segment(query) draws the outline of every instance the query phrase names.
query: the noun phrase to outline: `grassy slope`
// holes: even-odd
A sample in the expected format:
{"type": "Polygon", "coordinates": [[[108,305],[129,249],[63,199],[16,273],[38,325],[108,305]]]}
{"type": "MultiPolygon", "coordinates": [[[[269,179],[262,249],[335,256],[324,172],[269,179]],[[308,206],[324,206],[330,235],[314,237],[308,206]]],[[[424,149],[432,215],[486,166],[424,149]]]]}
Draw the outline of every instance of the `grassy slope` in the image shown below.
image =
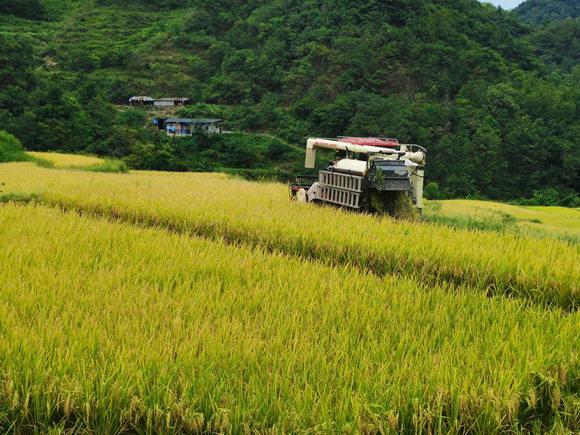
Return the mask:
{"type": "Polygon", "coordinates": [[[96,56],[97,64],[105,65],[106,59],[119,53],[127,53],[128,65],[121,67],[115,66],[100,68],[88,74],[96,80],[109,82],[120,79],[127,88],[134,89],[138,92],[147,90],[153,97],[174,96],[190,93],[194,79],[187,64],[195,59],[195,50],[180,50],[170,43],[171,35],[170,29],[173,22],[183,19],[183,11],[163,12],[143,12],[136,10],[128,11],[116,8],[94,6],[88,2],[77,2],[71,6],[62,20],[51,22],[37,22],[10,16],[0,16],[0,32],[27,35],[32,38],[37,55],[44,61],[37,69],[47,77],[57,74],[60,80],[74,81],[77,73],[69,70],[70,54],[80,48],[96,56]],[[179,74],[179,79],[174,77],[179,74]]]}
{"type": "Polygon", "coordinates": [[[580,210],[561,207],[523,207],[494,202],[465,200],[450,200],[446,201],[431,201],[426,204],[424,217],[437,221],[439,217],[455,219],[458,224],[463,222],[467,226],[466,219],[473,219],[472,226],[477,228],[478,223],[497,224],[498,229],[504,228],[510,230],[514,230],[534,236],[567,238],[572,241],[580,241],[580,210]]]}
{"type": "Polygon", "coordinates": [[[187,64],[196,57],[191,50],[180,50],[170,43],[170,30],[172,22],[182,19],[183,11],[163,12],[141,12],[136,10],[128,11],[116,8],[79,6],[60,23],[53,25],[54,36],[48,47],[49,53],[53,53],[57,61],[66,62],[66,56],[77,47],[81,47],[101,59],[101,65],[107,57],[121,53],[128,53],[129,61],[127,67],[105,67],[97,70],[90,75],[97,80],[122,80],[126,87],[150,94],[154,97],[173,96],[190,94],[193,79],[187,64]],[[174,78],[179,74],[179,79],[174,78]]]}

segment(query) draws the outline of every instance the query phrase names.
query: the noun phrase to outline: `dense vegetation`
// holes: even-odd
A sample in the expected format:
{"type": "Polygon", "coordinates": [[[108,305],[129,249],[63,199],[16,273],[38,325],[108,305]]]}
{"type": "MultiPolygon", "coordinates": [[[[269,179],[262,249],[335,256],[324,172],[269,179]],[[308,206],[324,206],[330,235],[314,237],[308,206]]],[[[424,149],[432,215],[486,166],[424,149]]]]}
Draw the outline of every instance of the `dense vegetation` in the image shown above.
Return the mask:
{"type": "Polygon", "coordinates": [[[524,22],[539,24],[546,21],[555,23],[570,17],[575,18],[580,17],[580,4],[575,0],[526,0],[513,10],[524,22]]]}
{"type": "Polygon", "coordinates": [[[29,160],[29,158],[26,154],[20,142],[12,135],[0,129],[0,163],[23,161],[29,160]]]}
{"type": "Polygon", "coordinates": [[[346,3],[339,1],[189,1],[105,0],[68,3],[47,0],[41,9],[45,21],[30,21],[15,9],[0,19],[0,55],[7,60],[0,69],[0,123],[30,150],[57,149],[126,158],[134,167],[173,170],[220,170],[231,165],[226,158],[213,155],[247,151],[240,161],[252,162],[251,170],[289,171],[302,163],[290,146],[278,143],[283,161],[263,157],[268,145],[254,146],[255,138],[241,139],[237,147],[197,137],[187,145],[174,143],[144,126],[151,118],[141,110],[119,113],[111,104],[126,104],[129,97],[138,93],[156,97],[188,95],[196,104],[181,111],[183,116],[224,118],[226,128],[242,132],[266,132],[303,148],[304,136],[369,135],[395,137],[404,142],[419,143],[429,149],[427,177],[449,196],[472,196],[505,199],[533,196],[533,191],[553,187],[562,199],[580,190],[580,67],[576,67],[576,53],[566,42],[571,31],[558,27],[540,30],[522,23],[517,16],[474,0],[392,0],[346,3]],[[182,152],[187,146],[200,152],[182,152]]]}
{"type": "Polygon", "coordinates": [[[580,64],[580,18],[574,19],[569,18],[551,26],[543,27],[537,31],[533,38],[537,54],[539,59],[549,65],[552,70],[560,70],[566,73],[572,72],[573,68],[580,64]]]}

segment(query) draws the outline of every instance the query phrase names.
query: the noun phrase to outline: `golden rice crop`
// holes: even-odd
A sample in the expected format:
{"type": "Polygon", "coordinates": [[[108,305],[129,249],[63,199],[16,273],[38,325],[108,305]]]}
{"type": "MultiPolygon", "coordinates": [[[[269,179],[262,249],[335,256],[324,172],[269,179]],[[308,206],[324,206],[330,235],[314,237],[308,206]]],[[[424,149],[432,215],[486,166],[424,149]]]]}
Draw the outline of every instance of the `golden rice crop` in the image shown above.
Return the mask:
{"type": "MultiPolygon", "coordinates": [[[[487,299],[485,295],[421,284],[415,279],[375,276],[347,266],[329,267],[316,262],[300,262],[294,257],[115,222],[93,219],[40,206],[3,205],[0,210],[0,431],[23,433],[71,432],[108,434],[127,433],[278,433],[328,434],[447,433],[489,433],[580,429],[578,405],[580,314],[547,310],[504,298],[487,299]]],[[[134,183],[149,180],[154,195],[160,182],[174,186],[204,177],[158,175],[126,177],[134,183]]],[[[248,187],[248,183],[205,176],[233,187],[248,187]]],[[[93,187],[101,189],[99,174],[93,174],[93,187]]],[[[312,208],[314,215],[328,211],[312,208]]]]}
{"type": "Polygon", "coordinates": [[[104,164],[104,160],[100,158],[87,156],[66,154],[38,152],[28,152],[28,154],[34,157],[51,162],[55,168],[64,168],[74,166],[78,167],[89,166],[99,164],[104,164]]]}
{"type": "Polygon", "coordinates": [[[541,213],[547,213],[553,215],[558,215],[555,217],[564,216],[571,217],[575,219],[580,219],[580,208],[573,208],[554,206],[524,206],[525,209],[537,211],[541,213]]]}
{"type": "Polygon", "coordinates": [[[179,232],[226,240],[337,264],[348,264],[380,274],[402,274],[416,277],[425,282],[446,282],[466,285],[489,294],[507,294],[522,297],[533,303],[570,309],[578,306],[580,301],[580,250],[578,246],[551,240],[533,240],[515,235],[486,232],[473,232],[441,226],[397,221],[391,219],[351,213],[328,207],[306,206],[288,201],[286,187],[277,183],[259,184],[228,178],[221,174],[208,174],[135,172],[123,175],[64,172],[35,167],[27,163],[11,163],[2,165],[1,171],[6,191],[41,192],[45,204],[148,226],[166,227],[179,232]]]}
{"type": "Polygon", "coordinates": [[[444,201],[429,201],[426,212],[427,217],[434,214],[446,217],[469,217],[477,219],[498,218],[509,215],[517,219],[517,226],[526,234],[533,235],[539,233],[547,233],[555,235],[567,235],[580,237],[580,212],[574,209],[562,207],[524,207],[486,201],[464,200],[448,200],[444,201]],[[435,212],[429,210],[436,203],[439,209],[435,212]]]}

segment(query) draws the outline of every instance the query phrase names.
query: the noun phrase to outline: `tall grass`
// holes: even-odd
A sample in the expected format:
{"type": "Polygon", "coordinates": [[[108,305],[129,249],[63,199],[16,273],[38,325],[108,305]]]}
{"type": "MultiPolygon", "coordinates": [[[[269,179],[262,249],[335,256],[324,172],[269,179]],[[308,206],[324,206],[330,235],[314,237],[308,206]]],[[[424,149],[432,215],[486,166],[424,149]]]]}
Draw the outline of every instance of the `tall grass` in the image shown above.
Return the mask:
{"type": "Polygon", "coordinates": [[[313,434],[470,433],[474,434],[544,432],[553,429],[580,431],[578,400],[580,366],[578,359],[580,316],[525,306],[520,300],[490,299],[467,290],[448,292],[446,286],[427,287],[413,278],[378,277],[347,266],[330,267],[314,262],[302,262],[293,257],[151,229],[141,229],[122,223],[91,219],[43,207],[0,205],[0,425],[17,433],[48,433],[51,429],[82,433],[313,434]]]}
{"type": "Polygon", "coordinates": [[[346,264],[383,275],[389,274],[414,276],[428,283],[446,282],[457,285],[467,285],[474,290],[493,295],[509,295],[523,298],[531,303],[574,311],[580,301],[580,247],[563,242],[522,238],[516,235],[469,231],[442,226],[403,222],[346,212],[332,208],[306,206],[290,202],[285,185],[273,183],[254,183],[227,178],[219,174],[134,173],[123,175],[52,171],[22,163],[7,165],[5,172],[6,188],[42,193],[44,203],[67,210],[107,217],[140,225],[167,228],[178,232],[225,240],[335,264],[346,264]]]}

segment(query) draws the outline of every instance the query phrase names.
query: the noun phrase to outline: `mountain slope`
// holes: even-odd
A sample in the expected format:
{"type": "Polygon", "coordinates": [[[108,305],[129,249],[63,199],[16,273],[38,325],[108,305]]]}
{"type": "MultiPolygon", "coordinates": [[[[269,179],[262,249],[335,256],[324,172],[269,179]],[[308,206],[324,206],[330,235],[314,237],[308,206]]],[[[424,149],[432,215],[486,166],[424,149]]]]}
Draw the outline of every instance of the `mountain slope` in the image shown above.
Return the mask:
{"type": "Polygon", "coordinates": [[[538,25],[544,21],[550,21],[554,23],[561,21],[567,18],[576,18],[580,16],[580,3],[576,0],[526,0],[513,10],[525,23],[533,23],[538,25]]]}
{"type": "Polygon", "coordinates": [[[534,35],[533,39],[539,59],[547,64],[556,65],[561,70],[565,72],[570,72],[580,64],[580,18],[574,19],[568,18],[551,26],[543,27],[534,35]]]}
{"type": "MultiPolygon", "coordinates": [[[[130,157],[155,147],[162,153],[180,148],[166,144],[167,138],[136,127],[117,116],[108,103],[125,104],[131,95],[142,94],[155,97],[187,95],[197,104],[182,111],[182,116],[222,118],[228,130],[274,134],[301,147],[305,136],[365,135],[395,137],[402,141],[424,145],[429,149],[428,179],[454,195],[479,195],[499,199],[533,195],[533,191],[552,186],[565,194],[580,189],[580,130],[576,109],[579,102],[576,75],[547,75],[559,65],[548,68],[536,57],[534,42],[537,32],[510,13],[475,0],[366,0],[355,4],[337,0],[216,1],[160,2],[121,0],[79,1],[65,5],[51,0],[52,22],[0,16],[0,36],[11,43],[0,48],[13,58],[27,58],[26,68],[4,70],[8,77],[0,88],[0,121],[30,149],[64,149],[130,157]],[[22,82],[27,70],[31,80],[22,82]]],[[[166,169],[198,167],[198,165],[170,165],[166,169]]]]}

